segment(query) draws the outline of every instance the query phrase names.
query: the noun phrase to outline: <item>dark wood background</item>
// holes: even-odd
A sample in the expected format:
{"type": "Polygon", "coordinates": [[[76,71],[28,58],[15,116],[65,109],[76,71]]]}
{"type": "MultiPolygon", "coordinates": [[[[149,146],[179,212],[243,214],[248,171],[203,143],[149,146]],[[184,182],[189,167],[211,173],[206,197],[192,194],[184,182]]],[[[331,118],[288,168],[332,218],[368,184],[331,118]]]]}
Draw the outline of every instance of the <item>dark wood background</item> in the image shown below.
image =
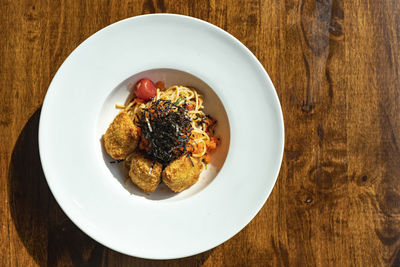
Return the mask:
{"type": "Polygon", "coordinates": [[[395,0],[358,0],[354,1],[308,0],[264,0],[241,1],[227,0],[175,1],[171,0],[125,1],[66,1],[0,0],[0,226],[0,266],[152,266],[156,265],[169,266],[400,266],[400,89],[399,72],[400,42],[400,2],[395,0]],[[165,12],[189,15],[208,21],[224,29],[238,38],[253,52],[265,67],[274,83],[281,102],[285,121],[286,135],[285,153],[279,177],[273,192],[260,212],[248,226],[229,241],[212,250],[196,256],[170,261],[152,261],[126,256],[108,249],[94,241],[75,226],[61,210],[48,188],[42,171],[38,153],[37,135],[41,104],[51,80],[60,65],[74,48],[92,34],[109,24],[128,17],[155,12],[165,12]]]}

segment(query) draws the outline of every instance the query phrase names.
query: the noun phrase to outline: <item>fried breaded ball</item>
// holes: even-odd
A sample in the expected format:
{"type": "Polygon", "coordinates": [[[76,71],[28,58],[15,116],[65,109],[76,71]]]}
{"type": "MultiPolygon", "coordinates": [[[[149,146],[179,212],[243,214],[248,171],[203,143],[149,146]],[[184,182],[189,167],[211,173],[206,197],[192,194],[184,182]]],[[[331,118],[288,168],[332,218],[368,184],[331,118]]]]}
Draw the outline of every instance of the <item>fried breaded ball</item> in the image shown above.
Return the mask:
{"type": "Polygon", "coordinates": [[[202,167],[201,161],[195,158],[191,157],[192,163],[186,154],[184,155],[169,164],[163,171],[162,176],[163,181],[172,191],[176,192],[180,192],[189,187],[198,181],[202,167]]]}
{"type": "Polygon", "coordinates": [[[135,125],[126,112],[122,112],[117,115],[107,130],[103,138],[104,140],[104,145],[107,152],[112,158],[119,160],[124,159],[131,153],[136,149],[139,140],[139,136],[138,127],[135,125]]]}
{"type": "Polygon", "coordinates": [[[131,165],[129,175],[133,183],[141,189],[147,193],[150,192],[154,192],[160,182],[161,178],[162,165],[158,162],[154,162],[154,165],[152,160],[148,159],[140,152],[136,151],[131,159],[131,165]]]}

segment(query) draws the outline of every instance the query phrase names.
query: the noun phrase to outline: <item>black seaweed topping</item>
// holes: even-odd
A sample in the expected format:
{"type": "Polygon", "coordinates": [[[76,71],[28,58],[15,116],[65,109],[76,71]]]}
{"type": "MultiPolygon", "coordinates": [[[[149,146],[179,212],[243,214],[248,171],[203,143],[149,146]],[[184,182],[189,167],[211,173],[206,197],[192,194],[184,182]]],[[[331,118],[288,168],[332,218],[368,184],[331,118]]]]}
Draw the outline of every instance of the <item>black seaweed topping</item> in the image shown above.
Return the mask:
{"type": "Polygon", "coordinates": [[[119,163],[125,160],[123,159],[119,160],[111,161],[109,162],[113,164],[115,163],[119,163]]]}
{"type": "Polygon", "coordinates": [[[180,156],[188,153],[187,148],[189,141],[190,134],[192,130],[190,117],[187,110],[181,107],[177,106],[169,100],[155,100],[149,108],[144,108],[142,113],[138,118],[137,124],[140,128],[143,136],[149,143],[149,151],[144,152],[148,158],[159,162],[165,166],[166,165],[180,156]]]}

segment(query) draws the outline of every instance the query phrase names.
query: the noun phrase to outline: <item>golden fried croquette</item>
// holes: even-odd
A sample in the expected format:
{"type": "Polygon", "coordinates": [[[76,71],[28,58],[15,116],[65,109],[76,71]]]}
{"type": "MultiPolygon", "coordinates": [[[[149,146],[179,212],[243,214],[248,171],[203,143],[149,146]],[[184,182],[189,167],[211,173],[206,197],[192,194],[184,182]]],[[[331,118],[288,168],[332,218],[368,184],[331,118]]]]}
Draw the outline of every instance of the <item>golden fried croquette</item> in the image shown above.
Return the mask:
{"type": "Polygon", "coordinates": [[[198,181],[202,167],[201,161],[195,158],[191,157],[192,163],[186,154],[184,155],[169,164],[163,171],[162,176],[163,181],[172,191],[176,192],[180,192],[189,187],[198,181]]]}
{"type": "Polygon", "coordinates": [[[135,125],[126,112],[120,112],[115,118],[107,130],[103,138],[104,140],[104,145],[107,152],[111,157],[118,160],[125,159],[128,155],[134,151],[137,146],[139,137],[138,127],[135,125]]]}
{"type": "Polygon", "coordinates": [[[129,175],[133,183],[141,189],[147,193],[150,192],[154,192],[160,182],[161,178],[162,165],[158,162],[153,162],[152,160],[145,158],[141,152],[138,151],[134,153],[131,159],[131,165],[129,175]]]}

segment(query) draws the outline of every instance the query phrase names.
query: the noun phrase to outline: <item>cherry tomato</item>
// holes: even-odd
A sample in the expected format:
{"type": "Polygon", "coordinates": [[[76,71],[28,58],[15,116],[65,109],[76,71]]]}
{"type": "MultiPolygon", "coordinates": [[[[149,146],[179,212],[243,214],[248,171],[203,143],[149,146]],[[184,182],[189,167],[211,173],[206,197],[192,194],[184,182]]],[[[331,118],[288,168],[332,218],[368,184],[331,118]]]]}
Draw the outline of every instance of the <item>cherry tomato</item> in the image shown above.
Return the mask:
{"type": "Polygon", "coordinates": [[[134,91],[137,97],[146,101],[147,101],[155,97],[157,91],[155,86],[153,82],[150,80],[145,78],[140,80],[139,80],[134,87],[134,91]]]}

